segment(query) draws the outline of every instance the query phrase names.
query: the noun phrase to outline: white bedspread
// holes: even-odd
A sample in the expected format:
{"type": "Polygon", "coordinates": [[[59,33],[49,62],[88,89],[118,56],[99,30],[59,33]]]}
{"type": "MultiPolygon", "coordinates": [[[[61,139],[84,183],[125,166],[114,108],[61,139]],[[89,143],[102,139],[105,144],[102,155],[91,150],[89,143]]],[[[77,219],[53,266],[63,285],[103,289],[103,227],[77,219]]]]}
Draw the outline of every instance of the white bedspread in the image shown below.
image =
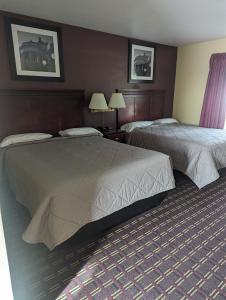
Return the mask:
{"type": "Polygon", "coordinates": [[[45,141],[19,145],[1,150],[2,158],[2,164],[10,186],[19,201],[29,209],[32,219],[23,235],[23,239],[30,243],[44,242],[50,250],[57,245],[68,239],[83,226],[88,223],[102,218],[135,202],[174,188],[175,184],[169,157],[160,153],[118,143],[99,137],[80,137],[78,138],[58,138],[45,141]]]}
{"type": "Polygon", "coordinates": [[[182,172],[191,178],[192,181],[200,188],[201,188],[218,179],[219,175],[218,170],[222,168],[226,167],[226,130],[203,128],[195,126],[180,124],[168,124],[166,125],[151,126],[141,129],[137,129],[132,132],[129,139],[130,144],[144,148],[162,152],[170,156],[172,160],[174,168],[182,172]]]}

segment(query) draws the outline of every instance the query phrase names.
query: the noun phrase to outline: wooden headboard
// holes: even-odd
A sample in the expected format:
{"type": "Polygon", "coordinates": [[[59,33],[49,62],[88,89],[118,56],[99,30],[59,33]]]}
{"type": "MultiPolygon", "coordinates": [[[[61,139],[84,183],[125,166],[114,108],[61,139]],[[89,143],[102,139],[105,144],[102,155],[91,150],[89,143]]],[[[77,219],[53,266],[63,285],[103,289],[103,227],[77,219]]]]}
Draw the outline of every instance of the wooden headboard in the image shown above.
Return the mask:
{"type": "Polygon", "coordinates": [[[136,121],[152,120],[164,117],[164,112],[165,90],[146,90],[130,89],[128,90],[115,90],[118,92],[122,93],[124,97],[126,105],[126,109],[119,109],[118,115],[119,125],[120,126],[126,123],[136,121]]]}
{"type": "Polygon", "coordinates": [[[56,135],[58,131],[66,128],[83,126],[84,90],[4,90],[0,90],[0,140],[6,136],[12,134],[35,132],[41,132],[50,133],[56,135]]]}

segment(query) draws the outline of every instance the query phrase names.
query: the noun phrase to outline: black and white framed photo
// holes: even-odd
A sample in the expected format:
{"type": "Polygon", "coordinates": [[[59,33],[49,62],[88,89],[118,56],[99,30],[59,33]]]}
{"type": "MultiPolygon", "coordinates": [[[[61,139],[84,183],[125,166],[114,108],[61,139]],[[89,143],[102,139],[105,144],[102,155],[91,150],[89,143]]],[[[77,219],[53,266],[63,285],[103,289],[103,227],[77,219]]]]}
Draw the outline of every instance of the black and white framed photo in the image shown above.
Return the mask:
{"type": "Polygon", "coordinates": [[[63,66],[63,58],[62,49],[61,32],[60,28],[58,28],[41,24],[33,23],[10,18],[5,18],[6,28],[6,32],[8,41],[8,45],[10,64],[13,79],[28,80],[60,81],[64,81],[63,66]]]}
{"type": "Polygon", "coordinates": [[[149,83],[154,81],[154,73],[155,51],[155,47],[151,46],[146,43],[140,43],[133,41],[129,40],[129,66],[128,71],[129,69],[129,74],[128,78],[130,83],[149,83]]]}

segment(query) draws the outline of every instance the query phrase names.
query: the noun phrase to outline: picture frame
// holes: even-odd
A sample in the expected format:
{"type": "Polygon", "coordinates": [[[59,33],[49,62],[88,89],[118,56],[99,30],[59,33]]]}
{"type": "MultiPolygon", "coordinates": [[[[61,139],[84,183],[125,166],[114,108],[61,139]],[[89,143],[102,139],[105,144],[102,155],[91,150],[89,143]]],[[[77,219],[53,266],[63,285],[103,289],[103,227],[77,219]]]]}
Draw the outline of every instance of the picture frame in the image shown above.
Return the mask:
{"type": "Polygon", "coordinates": [[[6,34],[8,46],[10,68],[11,70],[12,79],[19,80],[44,81],[64,81],[63,55],[61,29],[60,28],[40,23],[36,23],[14,18],[5,17],[6,34]]]}
{"type": "Polygon", "coordinates": [[[155,57],[156,49],[155,45],[147,42],[142,42],[134,40],[129,40],[128,51],[128,82],[131,83],[154,83],[155,65],[155,57]]]}

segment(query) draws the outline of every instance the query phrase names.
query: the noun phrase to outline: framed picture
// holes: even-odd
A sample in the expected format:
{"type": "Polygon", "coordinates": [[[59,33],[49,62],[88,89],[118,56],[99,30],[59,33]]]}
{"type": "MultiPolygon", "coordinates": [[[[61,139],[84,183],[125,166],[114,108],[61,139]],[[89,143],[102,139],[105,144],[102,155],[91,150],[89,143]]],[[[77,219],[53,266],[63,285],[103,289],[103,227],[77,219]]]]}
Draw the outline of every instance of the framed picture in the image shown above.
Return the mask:
{"type": "Polygon", "coordinates": [[[61,32],[60,28],[24,21],[23,21],[6,17],[5,20],[8,43],[9,57],[12,76],[13,79],[26,80],[62,81],[64,80],[63,67],[63,58],[62,49],[61,32]]]}
{"type": "Polygon", "coordinates": [[[129,66],[128,68],[129,72],[128,81],[131,83],[149,83],[154,81],[154,73],[155,51],[155,47],[147,43],[141,43],[134,41],[129,40],[129,66]]]}

